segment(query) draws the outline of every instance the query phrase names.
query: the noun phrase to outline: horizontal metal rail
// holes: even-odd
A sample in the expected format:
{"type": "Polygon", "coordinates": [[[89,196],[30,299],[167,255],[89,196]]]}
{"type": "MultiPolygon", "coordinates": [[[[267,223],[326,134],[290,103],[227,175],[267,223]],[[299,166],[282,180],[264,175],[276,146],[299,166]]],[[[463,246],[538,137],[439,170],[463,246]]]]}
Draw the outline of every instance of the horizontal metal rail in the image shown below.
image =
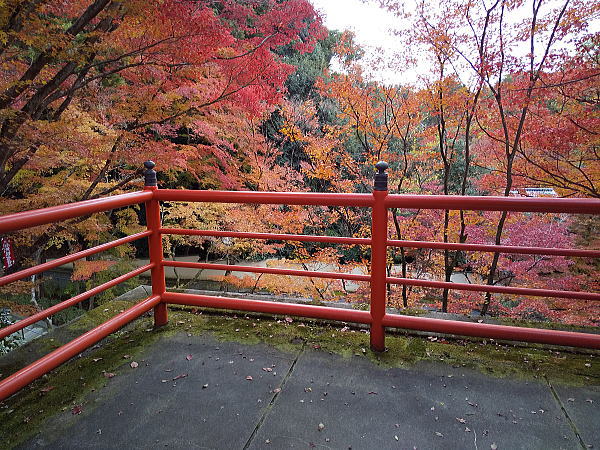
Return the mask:
{"type": "Polygon", "coordinates": [[[359,238],[328,236],[300,235],[285,234],[263,233],[240,232],[230,231],[200,230],[167,228],[161,228],[160,231],[163,234],[186,235],[218,237],[228,237],[250,239],[277,240],[307,242],[316,242],[342,244],[359,245],[363,245],[367,246],[371,244],[371,239],[367,238],[359,238]]]}
{"type": "Polygon", "coordinates": [[[371,324],[371,316],[368,311],[300,304],[287,303],[213,296],[167,292],[162,296],[162,300],[168,303],[221,309],[238,310],[305,317],[356,323],[371,324]]]}
{"type": "Polygon", "coordinates": [[[153,196],[152,191],[139,191],[139,192],[117,195],[109,197],[83,201],[74,203],[35,210],[26,211],[8,215],[0,216],[0,234],[45,224],[57,222],[72,218],[91,214],[140,203],[150,200],[153,196]]]}
{"type": "Polygon", "coordinates": [[[160,301],[160,296],[152,296],[117,315],[104,323],[80,336],[39,359],[31,364],[0,381],[0,400],[3,400],[36,379],[62,364],[128,323],[147,312],[157,305],[160,301]]]}
{"type": "Polygon", "coordinates": [[[481,292],[502,293],[506,294],[535,296],[542,297],[565,298],[580,300],[585,300],[600,301],[600,294],[575,291],[561,291],[545,289],[526,288],[491,285],[486,285],[427,280],[395,277],[386,277],[386,282],[390,284],[395,284],[416,286],[433,288],[461,290],[481,292]]]}
{"type": "Polygon", "coordinates": [[[369,207],[373,206],[373,196],[369,194],[339,193],[286,192],[228,191],[215,191],[164,189],[156,189],[154,199],[161,201],[178,201],[224,203],[265,204],[304,205],[369,207]]]}
{"type": "MultiPolygon", "coordinates": [[[[449,243],[426,241],[396,240],[388,240],[386,245],[396,247],[455,250],[489,252],[497,252],[511,254],[532,254],[552,256],[587,257],[600,258],[600,250],[570,249],[560,248],[528,247],[481,244],[471,244],[449,243]]],[[[296,235],[288,234],[242,232],[230,231],[204,230],[165,228],[161,228],[160,233],[165,234],[216,237],[226,237],[250,239],[314,242],[368,246],[372,244],[370,238],[357,238],[330,236],[296,235]]]]}
{"type": "Polygon", "coordinates": [[[93,288],[85,292],[59,303],[10,325],[0,329],[0,339],[1,339],[30,325],[46,318],[76,304],[102,292],[153,268],[155,266],[154,262],[149,264],[142,266],[134,270],[93,288]]]}
{"type": "MultiPolygon", "coordinates": [[[[383,319],[383,326],[448,334],[548,344],[559,344],[567,346],[600,349],[600,335],[594,334],[530,328],[458,321],[418,317],[393,314],[386,314],[383,319]]],[[[331,320],[353,323],[371,324],[371,317],[369,312],[349,309],[243,299],[233,298],[168,292],[163,295],[163,301],[174,304],[231,310],[237,310],[331,320]]]]}
{"type": "Polygon", "coordinates": [[[149,236],[152,231],[144,231],[100,245],[78,252],[41,264],[7,275],[0,277],[0,286],[3,286],[9,283],[43,272],[94,254],[149,236]]]}
{"type": "Polygon", "coordinates": [[[529,198],[486,196],[462,196],[430,195],[410,195],[406,194],[398,195],[391,194],[386,196],[385,202],[386,208],[427,209],[455,210],[492,211],[536,212],[547,213],[567,213],[600,214],[600,203],[598,199],[576,198],[567,199],[563,198],[529,198]]]}
{"type": "Polygon", "coordinates": [[[308,277],[317,278],[340,279],[353,281],[370,282],[370,276],[366,275],[330,272],[326,272],[302,270],[291,269],[269,268],[246,266],[229,265],[225,264],[199,263],[176,261],[168,261],[164,260],[161,265],[168,267],[177,267],[199,269],[205,269],[220,270],[236,272],[241,272],[260,273],[308,277]]]}
{"type": "Polygon", "coordinates": [[[386,245],[396,247],[455,250],[487,252],[496,252],[508,254],[531,254],[551,256],[585,257],[600,258],[600,250],[569,249],[561,248],[526,247],[516,246],[477,244],[452,243],[421,241],[399,240],[388,240],[386,245]]]}
{"type": "Polygon", "coordinates": [[[499,325],[438,319],[400,315],[386,314],[383,319],[384,326],[447,334],[527,342],[568,346],[596,349],[600,349],[600,334],[596,334],[532,328],[499,325]]]}

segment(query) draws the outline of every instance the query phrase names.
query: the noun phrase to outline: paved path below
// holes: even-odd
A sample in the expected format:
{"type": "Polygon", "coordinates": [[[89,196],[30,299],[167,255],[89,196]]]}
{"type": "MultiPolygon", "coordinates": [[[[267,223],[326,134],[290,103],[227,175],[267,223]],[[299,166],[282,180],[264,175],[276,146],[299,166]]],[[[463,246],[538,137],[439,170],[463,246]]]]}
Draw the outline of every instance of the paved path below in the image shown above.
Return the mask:
{"type": "Polygon", "coordinates": [[[112,379],[108,386],[94,393],[82,414],[73,417],[68,411],[54,419],[23,448],[100,449],[195,448],[218,449],[279,449],[292,448],[371,449],[562,449],[600,448],[600,387],[576,388],[494,378],[469,370],[438,364],[421,364],[409,369],[383,369],[360,357],[347,359],[314,349],[306,349],[296,354],[284,353],[265,345],[249,345],[218,341],[209,335],[189,336],[183,334],[160,340],[148,353],[137,369],[112,379]]]}

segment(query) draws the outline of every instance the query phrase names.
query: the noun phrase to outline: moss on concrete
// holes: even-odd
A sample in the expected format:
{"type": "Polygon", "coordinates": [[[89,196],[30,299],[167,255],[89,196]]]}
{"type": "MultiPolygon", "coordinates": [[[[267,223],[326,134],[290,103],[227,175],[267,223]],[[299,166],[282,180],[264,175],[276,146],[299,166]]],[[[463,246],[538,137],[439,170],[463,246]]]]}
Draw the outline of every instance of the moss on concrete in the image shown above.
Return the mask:
{"type": "Polygon", "coordinates": [[[369,335],[365,331],[317,321],[293,319],[290,323],[284,319],[274,320],[258,316],[232,313],[226,314],[190,314],[184,310],[171,312],[171,320],[165,332],[169,333],[183,331],[194,334],[210,332],[220,339],[250,344],[262,342],[272,345],[283,351],[296,351],[303,346],[319,349],[347,357],[355,355],[364,356],[382,367],[408,367],[420,361],[438,361],[455,366],[471,368],[496,377],[515,377],[521,379],[546,379],[559,383],[573,385],[600,384],[600,354],[596,352],[571,353],[567,351],[557,351],[540,345],[518,346],[502,344],[489,340],[453,340],[395,335],[387,335],[386,340],[387,351],[383,353],[372,353],[369,348],[369,335]]]}
{"type": "MultiPolygon", "coordinates": [[[[219,339],[249,344],[266,343],[286,352],[296,352],[303,348],[314,348],[348,357],[355,356],[365,357],[382,367],[408,367],[420,362],[437,361],[457,367],[468,367],[496,377],[514,377],[522,379],[547,379],[553,382],[572,385],[600,384],[600,354],[596,352],[578,353],[560,352],[539,346],[518,347],[487,341],[451,340],[397,335],[388,335],[386,339],[387,351],[382,353],[371,352],[369,348],[369,335],[363,330],[320,321],[269,317],[258,315],[230,312],[222,313],[194,308],[181,307],[170,311],[169,325],[153,331],[151,316],[143,317],[114,334],[80,356],[33,383],[0,405],[0,448],[10,448],[33,436],[41,423],[58,412],[69,410],[83,403],[85,408],[92,407],[85,400],[92,391],[102,388],[108,381],[105,373],[119,374],[128,369],[131,361],[143,359],[145,350],[160,337],[184,332],[194,335],[209,332],[219,339]]],[[[103,322],[128,307],[131,303],[114,301],[97,308],[63,330],[60,339],[55,335],[39,339],[13,353],[27,356],[19,358],[0,359],[0,371],[5,376],[22,367],[23,363],[41,356],[66,341],[68,337],[79,334],[103,322]]]]}
{"type": "MultiPolygon", "coordinates": [[[[40,424],[49,418],[62,411],[70,410],[83,403],[86,396],[105,385],[109,380],[104,373],[118,373],[128,367],[134,357],[139,357],[151,342],[155,341],[162,333],[152,331],[152,319],[148,317],[138,320],[110,336],[89,350],[34,382],[0,404],[0,448],[12,448],[35,434],[40,424]]],[[[0,371],[3,377],[13,373],[32,361],[48,353],[77,336],[112,317],[132,304],[125,302],[112,302],[86,314],[78,321],[38,339],[0,359],[0,371]]]]}

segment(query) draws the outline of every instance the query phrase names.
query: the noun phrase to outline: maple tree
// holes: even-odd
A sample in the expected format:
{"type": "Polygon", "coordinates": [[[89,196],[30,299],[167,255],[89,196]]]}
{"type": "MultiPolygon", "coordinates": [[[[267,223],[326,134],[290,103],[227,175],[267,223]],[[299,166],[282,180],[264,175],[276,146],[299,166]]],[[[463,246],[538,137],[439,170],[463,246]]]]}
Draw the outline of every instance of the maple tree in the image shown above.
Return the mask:
{"type": "MultiPolygon", "coordinates": [[[[297,53],[309,52],[325,32],[311,4],[305,0],[236,2],[188,1],[32,1],[8,0],[0,16],[0,57],[3,63],[0,72],[0,201],[4,213],[88,199],[122,191],[139,178],[141,161],[152,158],[158,162],[167,185],[179,181],[202,187],[238,188],[253,185],[259,178],[264,182],[263,166],[274,169],[265,141],[242,131],[249,127],[255,134],[260,120],[284,97],[284,83],[295,67],[282,61],[276,52],[283,46],[291,46],[297,53]]],[[[100,243],[111,235],[138,231],[138,213],[132,209],[93,216],[52,226],[38,227],[12,237],[18,261],[11,271],[39,261],[48,250],[66,247],[73,252],[86,243],[100,243]]],[[[99,261],[81,262],[73,276],[84,279],[110,264],[99,261]]]]}
{"type": "MultiPolygon", "coordinates": [[[[439,74],[446,68],[466,89],[467,107],[463,108],[464,136],[462,144],[468,153],[463,181],[468,179],[470,159],[487,174],[481,177],[476,187],[481,193],[509,195],[515,186],[534,181],[540,186],[556,186],[563,195],[583,194],[595,196],[594,187],[597,183],[597,159],[594,155],[596,115],[589,108],[593,103],[597,61],[594,44],[597,35],[587,29],[599,6],[583,2],[561,2],[550,5],[540,1],[526,1],[508,2],[499,0],[487,3],[445,1],[437,8],[430,8],[425,1],[416,2],[416,7],[408,7],[408,2],[396,1],[378,2],[384,7],[413,24],[405,33],[407,46],[420,47],[431,62],[438,81],[444,80],[439,74]],[[566,65],[567,61],[579,61],[579,65],[566,65]]],[[[488,266],[487,284],[500,283],[506,261],[500,253],[494,253],[488,266]]],[[[507,213],[502,213],[496,219],[495,244],[500,244],[506,237],[507,213]]],[[[437,139],[442,163],[448,160],[442,144],[445,134],[443,117],[439,114],[437,139]]],[[[462,211],[459,242],[466,242],[467,222],[462,211]]],[[[482,307],[485,314],[493,296],[488,293],[482,307]]],[[[445,264],[448,273],[452,271],[452,264],[445,264]]],[[[463,183],[461,193],[467,192],[463,183]]]]}

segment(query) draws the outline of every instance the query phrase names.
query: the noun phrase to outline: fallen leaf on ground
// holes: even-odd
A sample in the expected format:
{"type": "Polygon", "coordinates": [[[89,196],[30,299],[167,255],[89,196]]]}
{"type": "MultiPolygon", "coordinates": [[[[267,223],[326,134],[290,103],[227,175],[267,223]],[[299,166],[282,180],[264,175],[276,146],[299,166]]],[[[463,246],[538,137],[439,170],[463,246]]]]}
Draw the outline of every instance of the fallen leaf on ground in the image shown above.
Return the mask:
{"type": "Polygon", "coordinates": [[[55,386],[47,386],[45,387],[40,389],[40,392],[45,393],[49,392],[54,389],[55,389],[55,386]]]}
{"type": "Polygon", "coordinates": [[[135,361],[132,361],[130,364],[131,368],[135,369],[136,368],[140,365],[135,361]]]}
{"type": "Polygon", "coordinates": [[[77,405],[72,408],[71,412],[73,415],[77,415],[82,413],[82,407],[81,405],[77,405]]]}
{"type": "Polygon", "coordinates": [[[253,377],[251,376],[246,376],[246,380],[251,381],[253,380],[253,377]]]}
{"type": "Polygon", "coordinates": [[[443,437],[443,434],[439,432],[436,431],[435,434],[436,436],[443,437]]]}
{"type": "Polygon", "coordinates": [[[456,419],[458,422],[463,424],[467,422],[466,421],[464,418],[456,418],[456,419]]]}
{"type": "Polygon", "coordinates": [[[323,423],[319,423],[318,426],[318,430],[321,431],[325,428],[325,425],[323,423]]]}
{"type": "Polygon", "coordinates": [[[172,381],[178,380],[179,379],[184,378],[188,376],[187,372],[186,374],[181,374],[173,378],[172,381]]]}
{"type": "Polygon", "coordinates": [[[186,360],[188,361],[192,360],[193,356],[193,355],[190,354],[186,356],[186,360]]]}
{"type": "Polygon", "coordinates": [[[109,378],[113,378],[115,375],[115,373],[107,372],[105,372],[103,373],[104,377],[109,378]]]}

